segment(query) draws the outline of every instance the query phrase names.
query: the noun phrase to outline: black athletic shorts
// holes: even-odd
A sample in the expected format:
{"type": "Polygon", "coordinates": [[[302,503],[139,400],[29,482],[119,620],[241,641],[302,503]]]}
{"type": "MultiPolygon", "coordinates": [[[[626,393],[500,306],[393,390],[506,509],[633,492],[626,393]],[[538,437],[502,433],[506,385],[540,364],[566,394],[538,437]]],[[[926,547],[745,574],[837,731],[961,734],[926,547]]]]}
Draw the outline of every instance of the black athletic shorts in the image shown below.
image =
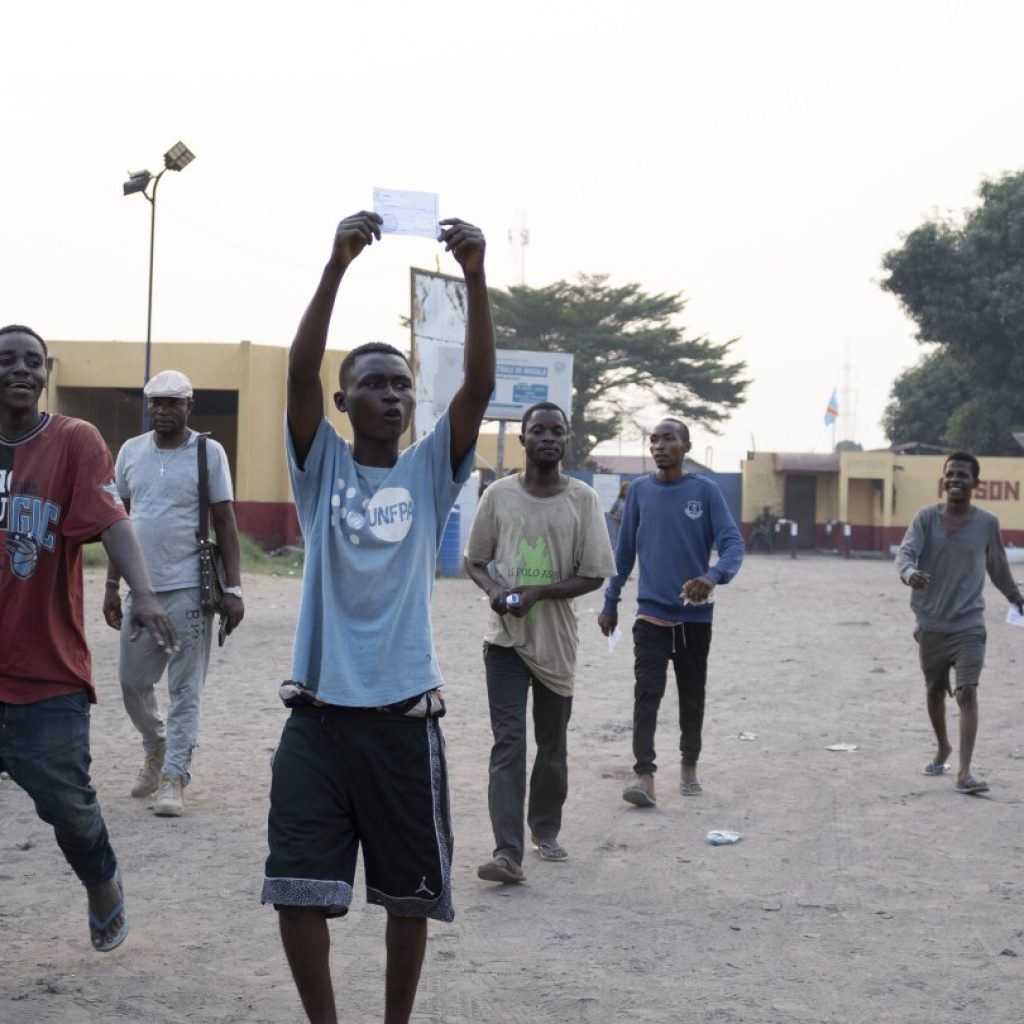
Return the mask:
{"type": "Polygon", "coordinates": [[[273,763],[268,835],[270,851],[266,864],[262,902],[282,906],[322,907],[327,917],[345,915],[351,900],[358,848],[362,848],[368,902],[383,906],[393,915],[452,921],[454,916],[450,885],[452,838],[444,741],[437,718],[405,717],[379,710],[305,706],[294,708],[286,724],[273,763]]]}

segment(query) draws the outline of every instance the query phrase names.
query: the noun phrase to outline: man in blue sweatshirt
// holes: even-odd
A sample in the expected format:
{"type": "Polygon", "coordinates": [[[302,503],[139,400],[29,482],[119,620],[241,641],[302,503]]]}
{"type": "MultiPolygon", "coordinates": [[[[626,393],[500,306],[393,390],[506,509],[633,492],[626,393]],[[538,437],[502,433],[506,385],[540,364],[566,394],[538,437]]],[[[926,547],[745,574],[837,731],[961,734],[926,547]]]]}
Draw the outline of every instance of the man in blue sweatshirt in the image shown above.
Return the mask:
{"type": "Polygon", "coordinates": [[[609,583],[598,625],[607,637],[618,625],[617,608],[623,584],[639,559],[638,612],[633,628],[635,667],[633,743],[635,779],[622,791],[624,800],[638,806],[655,806],[655,735],[659,705],[665,691],[668,662],[672,662],[678,690],[682,758],[680,792],[688,796],[702,793],[696,774],[704,712],[707,662],[711,642],[713,606],[711,595],[716,585],[730,582],[742,564],[745,544],[717,485],[705,476],[684,472],[684,459],[691,446],[688,428],[679,419],[665,418],[650,434],[650,450],[657,469],[655,474],[634,480],[626,498],[616,555],[618,575],[609,583]],[[717,564],[709,566],[712,547],[718,550],[717,564]]]}

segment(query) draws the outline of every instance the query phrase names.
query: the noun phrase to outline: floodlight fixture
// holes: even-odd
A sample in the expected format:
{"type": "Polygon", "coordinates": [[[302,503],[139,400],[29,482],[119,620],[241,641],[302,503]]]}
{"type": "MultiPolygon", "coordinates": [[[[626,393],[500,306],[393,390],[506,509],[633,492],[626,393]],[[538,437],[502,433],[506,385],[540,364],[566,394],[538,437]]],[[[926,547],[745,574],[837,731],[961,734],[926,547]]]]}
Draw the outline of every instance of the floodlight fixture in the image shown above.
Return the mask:
{"type": "Polygon", "coordinates": [[[129,172],[129,180],[123,183],[123,193],[125,196],[139,192],[144,192],[148,186],[152,176],[148,170],[140,170],[142,171],[129,172]]]}
{"type": "MultiPolygon", "coordinates": [[[[150,374],[152,342],[152,321],[156,199],[159,182],[167,170],[180,171],[194,160],[195,156],[180,140],[164,154],[164,169],[154,175],[147,170],[129,172],[129,180],[123,184],[124,196],[136,193],[142,193],[151,206],[147,318],[143,387],[148,382],[150,374]]],[[[143,402],[142,423],[143,431],[148,430],[147,406],[144,398],[143,402]]]]}
{"type": "Polygon", "coordinates": [[[195,155],[180,141],[170,148],[164,156],[165,168],[174,171],[180,171],[195,159],[195,155]]]}

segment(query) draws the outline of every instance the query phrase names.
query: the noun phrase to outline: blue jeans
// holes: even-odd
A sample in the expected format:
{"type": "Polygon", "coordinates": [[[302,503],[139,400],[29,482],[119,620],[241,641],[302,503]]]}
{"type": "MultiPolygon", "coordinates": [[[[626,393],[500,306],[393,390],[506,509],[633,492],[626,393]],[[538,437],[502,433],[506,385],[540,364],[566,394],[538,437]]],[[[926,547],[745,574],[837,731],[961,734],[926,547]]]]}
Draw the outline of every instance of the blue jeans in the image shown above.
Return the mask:
{"type": "Polygon", "coordinates": [[[86,693],[78,693],[27,704],[0,703],[0,767],[29,794],[41,819],[53,827],[58,844],[71,867],[86,888],[93,888],[110,880],[115,875],[117,863],[89,776],[91,760],[89,748],[90,709],[86,693]]]}

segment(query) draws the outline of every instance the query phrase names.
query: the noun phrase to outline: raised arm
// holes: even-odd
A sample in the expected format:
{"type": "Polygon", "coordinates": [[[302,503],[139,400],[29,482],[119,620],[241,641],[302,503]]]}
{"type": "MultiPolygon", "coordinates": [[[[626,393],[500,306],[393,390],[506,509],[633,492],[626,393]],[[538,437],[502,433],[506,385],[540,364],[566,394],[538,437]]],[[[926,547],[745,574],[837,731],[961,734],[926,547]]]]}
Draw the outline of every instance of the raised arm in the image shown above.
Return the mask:
{"type": "Polygon", "coordinates": [[[442,231],[440,239],[462,267],[467,287],[467,319],[465,349],[465,379],[449,405],[451,466],[454,473],[476,440],[482,420],[495,385],[495,341],[484,269],[485,239],[480,229],[455,217],[441,221],[442,231]]]}
{"type": "Polygon", "coordinates": [[[342,220],[336,230],[331,256],[325,268],[316,291],[302,318],[289,354],[287,402],[287,420],[298,464],[303,465],[323,416],[324,406],[320,375],[320,369],[326,345],[329,326],[341,280],[352,261],[375,239],[380,239],[381,217],[376,213],[361,211],[342,220]]]}

